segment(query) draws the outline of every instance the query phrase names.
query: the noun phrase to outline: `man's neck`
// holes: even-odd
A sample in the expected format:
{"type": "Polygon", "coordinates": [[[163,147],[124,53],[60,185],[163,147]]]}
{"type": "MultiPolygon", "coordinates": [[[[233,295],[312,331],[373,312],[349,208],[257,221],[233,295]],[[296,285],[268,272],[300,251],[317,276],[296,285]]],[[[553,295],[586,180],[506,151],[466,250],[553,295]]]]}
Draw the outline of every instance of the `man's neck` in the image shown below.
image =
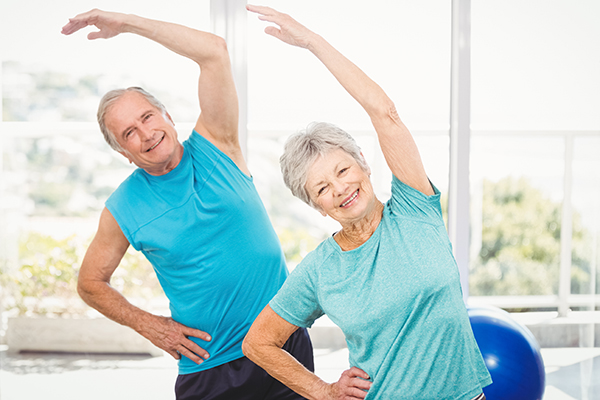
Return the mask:
{"type": "Polygon", "coordinates": [[[183,144],[179,143],[175,150],[174,154],[170,161],[163,167],[155,169],[149,170],[151,169],[143,169],[149,174],[155,176],[159,176],[166,175],[177,167],[181,161],[183,156],[184,150],[183,144]]]}

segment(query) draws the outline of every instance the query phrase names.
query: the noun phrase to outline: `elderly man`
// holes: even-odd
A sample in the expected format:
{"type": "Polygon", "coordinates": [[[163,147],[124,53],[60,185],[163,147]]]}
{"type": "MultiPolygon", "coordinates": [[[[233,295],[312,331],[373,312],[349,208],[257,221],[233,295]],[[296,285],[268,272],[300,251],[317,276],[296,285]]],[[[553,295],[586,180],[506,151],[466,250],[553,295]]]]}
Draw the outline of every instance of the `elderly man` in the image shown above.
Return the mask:
{"type": "MultiPolygon", "coordinates": [[[[278,239],[271,225],[242,154],[238,138],[238,104],[226,44],[219,36],[178,25],[129,15],[93,10],[72,18],[62,31],[66,36],[92,24],[100,30],[87,35],[89,39],[108,38],[128,32],[150,39],[197,63],[201,71],[198,86],[201,113],[189,139],[180,144],[172,119],[161,103],[141,88],[120,89],[107,93],[99,105],[98,118],[101,129],[110,146],[138,167],[109,198],[100,218],[99,227],[82,263],[78,285],[80,295],[87,303],[118,323],[128,326],[180,361],[175,391],[178,399],[295,399],[299,397],[243,356],[241,343],[254,319],[279,289],[288,273],[278,239]],[[170,302],[171,318],[153,315],[134,306],[110,286],[110,279],[130,244],[149,259],[170,302]]],[[[310,369],[314,369],[311,344],[306,331],[300,331],[283,346],[310,369]]]]}

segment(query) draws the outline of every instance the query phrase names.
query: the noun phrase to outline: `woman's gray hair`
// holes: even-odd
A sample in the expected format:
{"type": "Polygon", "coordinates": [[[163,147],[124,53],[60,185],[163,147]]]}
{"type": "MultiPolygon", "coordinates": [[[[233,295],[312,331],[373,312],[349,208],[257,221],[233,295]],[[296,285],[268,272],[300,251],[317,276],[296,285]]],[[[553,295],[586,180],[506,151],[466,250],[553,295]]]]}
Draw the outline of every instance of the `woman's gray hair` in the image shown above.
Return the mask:
{"type": "Polygon", "coordinates": [[[159,110],[165,116],[167,112],[165,106],[155,97],[140,87],[130,87],[125,89],[117,89],[107,92],[100,101],[97,113],[97,119],[102,133],[106,141],[112,149],[119,151],[123,150],[117,141],[113,133],[107,127],[105,121],[106,114],[110,108],[115,103],[125,94],[129,92],[135,92],[141,95],[153,106],[159,110]]]}
{"type": "Polygon", "coordinates": [[[292,194],[314,208],[319,207],[311,201],[310,196],[305,186],[308,178],[308,171],[313,164],[320,156],[324,156],[334,150],[340,149],[351,155],[362,169],[367,172],[369,168],[355,140],[346,132],[333,124],[321,122],[313,122],[304,130],[291,135],[285,143],[284,152],[280,159],[280,166],[286,186],[291,190],[292,194]]]}

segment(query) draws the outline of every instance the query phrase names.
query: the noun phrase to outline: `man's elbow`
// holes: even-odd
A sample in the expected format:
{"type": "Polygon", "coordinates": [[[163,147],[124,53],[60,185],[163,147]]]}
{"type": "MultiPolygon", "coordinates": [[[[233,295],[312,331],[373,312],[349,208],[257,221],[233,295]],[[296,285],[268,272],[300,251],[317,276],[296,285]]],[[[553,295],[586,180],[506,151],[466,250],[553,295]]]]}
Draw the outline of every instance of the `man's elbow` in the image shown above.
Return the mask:
{"type": "Polygon", "coordinates": [[[77,281],[77,293],[85,303],[93,307],[94,287],[94,283],[88,279],[85,278],[80,275],[77,281]]]}
{"type": "Polygon", "coordinates": [[[255,344],[252,339],[250,335],[246,335],[246,336],[243,341],[242,346],[242,351],[245,356],[251,360],[253,360],[255,356],[254,353],[255,348],[255,344]]]}
{"type": "Polygon", "coordinates": [[[202,68],[214,63],[216,65],[226,65],[230,64],[230,61],[227,43],[224,38],[216,35],[211,35],[209,42],[203,42],[202,47],[196,49],[190,58],[196,61],[200,66],[202,68]],[[211,50],[207,52],[207,48],[211,50]]]}
{"type": "Polygon", "coordinates": [[[84,280],[80,277],[78,277],[77,286],[77,292],[84,302],[88,303],[87,299],[89,295],[89,291],[86,289],[86,285],[84,280]]]}

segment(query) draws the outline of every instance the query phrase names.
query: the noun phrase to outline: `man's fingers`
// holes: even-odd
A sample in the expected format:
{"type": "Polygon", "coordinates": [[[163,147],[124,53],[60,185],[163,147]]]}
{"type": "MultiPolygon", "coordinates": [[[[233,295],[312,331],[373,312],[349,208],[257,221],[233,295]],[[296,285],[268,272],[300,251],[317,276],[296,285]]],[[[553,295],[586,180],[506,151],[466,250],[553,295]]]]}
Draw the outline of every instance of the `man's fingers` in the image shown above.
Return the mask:
{"type": "Polygon", "coordinates": [[[105,38],[101,31],[97,31],[99,32],[92,32],[87,35],[87,37],[90,41],[91,40],[102,38],[105,38]]]}
{"type": "Polygon", "coordinates": [[[209,357],[208,353],[202,349],[198,347],[200,351],[196,350],[191,350],[185,346],[183,344],[180,348],[179,353],[184,356],[188,358],[197,364],[199,364],[209,357]]]}
{"type": "Polygon", "coordinates": [[[211,341],[212,339],[210,335],[206,332],[197,329],[186,327],[182,328],[182,332],[185,336],[190,337],[190,336],[195,337],[201,339],[205,341],[211,341]]]}
{"type": "Polygon", "coordinates": [[[172,356],[174,359],[179,360],[181,359],[181,354],[179,352],[171,350],[165,350],[168,354],[172,356]]]}
{"type": "MultiPolygon", "coordinates": [[[[208,352],[194,342],[188,339],[182,345],[182,346],[185,350],[197,355],[202,358],[207,360],[210,356],[208,352]]],[[[186,352],[179,350],[182,354],[187,356],[186,352]]]]}

